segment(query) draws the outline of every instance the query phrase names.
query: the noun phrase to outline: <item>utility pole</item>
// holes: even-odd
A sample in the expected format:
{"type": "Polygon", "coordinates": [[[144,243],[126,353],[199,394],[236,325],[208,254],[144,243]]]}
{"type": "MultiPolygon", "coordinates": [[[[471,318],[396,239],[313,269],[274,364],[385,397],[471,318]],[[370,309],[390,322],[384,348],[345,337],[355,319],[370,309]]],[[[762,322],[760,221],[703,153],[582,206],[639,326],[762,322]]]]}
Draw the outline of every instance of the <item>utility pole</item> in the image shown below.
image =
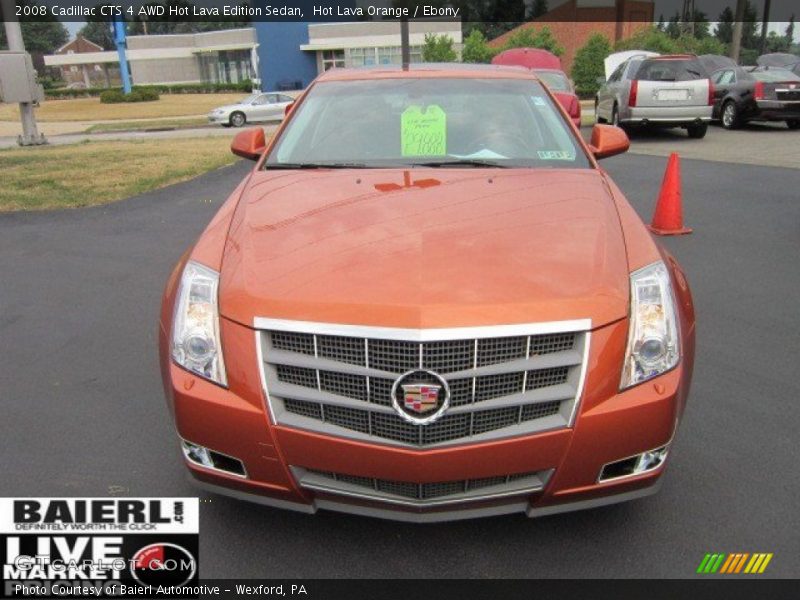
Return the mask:
{"type": "Polygon", "coordinates": [[[406,17],[402,17],[400,22],[401,34],[401,52],[402,70],[409,70],[410,60],[409,26],[409,22],[406,17]]]}
{"type": "Polygon", "coordinates": [[[737,0],[736,11],[734,19],[734,26],[732,34],[732,41],[729,56],[738,63],[741,47],[741,43],[746,0],[737,0]]]}
{"type": "MultiPolygon", "coordinates": [[[[18,143],[23,146],[47,144],[44,135],[39,134],[34,112],[34,102],[19,102],[21,120],[23,131],[22,135],[18,137],[18,143]]],[[[15,0],[0,0],[3,15],[7,16],[4,24],[9,51],[25,53],[25,48],[20,23],[11,17],[16,14],[15,0]]]]}
{"type": "Polygon", "coordinates": [[[769,21],[769,17],[771,2],[771,0],[764,0],[764,6],[763,13],[761,34],[760,39],[760,54],[766,54],[766,46],[767,32],[769,21]]]}

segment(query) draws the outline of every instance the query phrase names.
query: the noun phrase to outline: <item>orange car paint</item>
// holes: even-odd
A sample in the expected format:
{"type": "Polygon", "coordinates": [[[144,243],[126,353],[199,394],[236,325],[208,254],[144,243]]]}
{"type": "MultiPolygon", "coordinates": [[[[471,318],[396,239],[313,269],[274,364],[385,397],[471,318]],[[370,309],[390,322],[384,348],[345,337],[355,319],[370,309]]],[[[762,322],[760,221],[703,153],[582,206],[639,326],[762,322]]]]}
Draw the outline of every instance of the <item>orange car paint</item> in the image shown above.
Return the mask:
{"type": "MultiPolygon", "coordinates": [[[[675,260],[656,244],[620,191],[593,159],[589,147],[578,137],[594,168],[583,170],[468,169],[262,171],[261,161],[234,192],[191,250],[179,261],[164,291],[159,332],[162,378],[178,436],[242,460],[248,470],[246,479],[186,464],[196,479],[217,486],[309,508],[320,495],[298,487],[288,465],[419,483],[487,477],[497,474],[555,469],[545,489],[527,498],[532,510],[653,487],[664,469],[609,483],[596,482],[603,464],[670,443],[687,402],[694,355],[695,314],[686,278],[675,260]],[[254,339],[253,319],[259,317],[417,329],[591,319],[592,327],[586,379],[573,427],[486,442],[421,449],[335,437],[274,425],[266,409],[254,339]],[[682,357],[677,367],[651,380],[620,392],[621,367],[628,335],[629,273],[662,258],[671,272],[678,310],[682,357]],[[229,387],[224,388],[187,372],[171,361],[169,346],[176,290],[184,265],[189,258],[220,271],[221,332],[229,387]],[[423,259],[426,279],[431,284],[424,298],[402,293],[420,282],[423,259]],[[414,186],[420,179],[436,181],[414,186]]],[[[403,77],[471,77],[470,70],[383,72],[333,70],[320,80],[403,77]]],[[[528,72],[501,69],[480,72],[480,78],[533,78],[528,72]]],[[[500,499],[450,507],[451,511],[504,503],[500,499]]],[[[388,507],[400,513],[444,511],[388,507]]],[[[353,500],[352,504],[387,509],[379,503],[353,500]]]]}

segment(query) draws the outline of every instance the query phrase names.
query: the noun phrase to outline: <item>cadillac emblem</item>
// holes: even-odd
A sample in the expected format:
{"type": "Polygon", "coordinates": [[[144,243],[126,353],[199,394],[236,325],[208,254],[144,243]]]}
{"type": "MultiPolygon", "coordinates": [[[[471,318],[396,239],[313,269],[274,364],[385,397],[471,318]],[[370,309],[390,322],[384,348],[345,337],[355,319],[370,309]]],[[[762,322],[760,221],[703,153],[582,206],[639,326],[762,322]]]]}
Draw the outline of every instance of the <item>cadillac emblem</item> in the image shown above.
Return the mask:
{"type": "Polygon", "coordinates": [[[449,406],[450,392],[448,384],[441,376],[434,372],[425,370],[417,370],[407,372],[398,378],[394,383],[391,394],[393,407],[402,418],[409,422],[420,425],[429,424],[439,419],[449,406]]]}

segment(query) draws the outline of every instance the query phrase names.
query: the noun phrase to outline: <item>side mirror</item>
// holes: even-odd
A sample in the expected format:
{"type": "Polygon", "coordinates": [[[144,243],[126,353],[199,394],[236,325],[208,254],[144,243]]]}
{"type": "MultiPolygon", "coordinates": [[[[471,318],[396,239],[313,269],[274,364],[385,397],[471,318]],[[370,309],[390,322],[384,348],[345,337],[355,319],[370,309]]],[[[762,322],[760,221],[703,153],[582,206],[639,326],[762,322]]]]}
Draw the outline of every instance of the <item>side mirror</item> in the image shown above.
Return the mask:
{"type": "Polygon", "coordinates": [[[291,111],[293,108],[295,103],[293,102],[292,102],[285,107],[284,116],[288,116],[291,111]]]}
{"type": "Polygon", "coordinates": [[[600,124],[593,125],[590,147],[596,159],[600,159],[612,156],[626,152],[629,148],[630,144],[629,139],[625,131],[618,127],[610,125],[600,124]]]}
{"type": "Polygon", "coordinates": [[[264,152],[266,147],[266,142],[264,132],[262,128],[258,127],[245,130],[237,134],[234,138],[231,144],[231,150],[233,154],[252,160],[258,160],[264,152]]]}

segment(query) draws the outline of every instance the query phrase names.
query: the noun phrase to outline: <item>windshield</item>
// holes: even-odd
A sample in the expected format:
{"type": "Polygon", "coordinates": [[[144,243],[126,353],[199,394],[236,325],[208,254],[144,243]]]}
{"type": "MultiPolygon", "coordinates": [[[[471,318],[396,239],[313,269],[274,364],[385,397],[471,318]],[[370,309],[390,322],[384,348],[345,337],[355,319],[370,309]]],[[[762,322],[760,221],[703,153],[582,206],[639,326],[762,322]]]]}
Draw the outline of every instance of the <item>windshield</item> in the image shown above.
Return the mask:
{"type": "Polygon", "coordinates": [[[687,81],[707,78],[708,76],[698,60],[694,59],[668,59],[658,58],[643,60],[636,74],[636,79],[652,81],[687,81]]]}
{"type": "Polygon", "coordinates": [[[751,75],[759,81],[768,82],[795,82],[800,81],[800,78],[792,72],[786,69],[770,67],[768,70],[758,70],[751,72],[751,75]]]}
{"type": "Polygon", "coordinates": [[[588,168],[590,164],[582,148],[540,84],[533,80],[444,78],[398,78],[394,79],[321,82],[312,87],[265,162],[265,169],[322,166],[358,167],[447,166],[553,167],[588,168]]]}
{"type": "Polygon", "coordinates": [[[571,86],[569,81],[564,74],[553,71],[548,71],[534,70],[534,72],[541,81],[545,83],[552,91],[558,91],[571,92],[571,86]]]}

